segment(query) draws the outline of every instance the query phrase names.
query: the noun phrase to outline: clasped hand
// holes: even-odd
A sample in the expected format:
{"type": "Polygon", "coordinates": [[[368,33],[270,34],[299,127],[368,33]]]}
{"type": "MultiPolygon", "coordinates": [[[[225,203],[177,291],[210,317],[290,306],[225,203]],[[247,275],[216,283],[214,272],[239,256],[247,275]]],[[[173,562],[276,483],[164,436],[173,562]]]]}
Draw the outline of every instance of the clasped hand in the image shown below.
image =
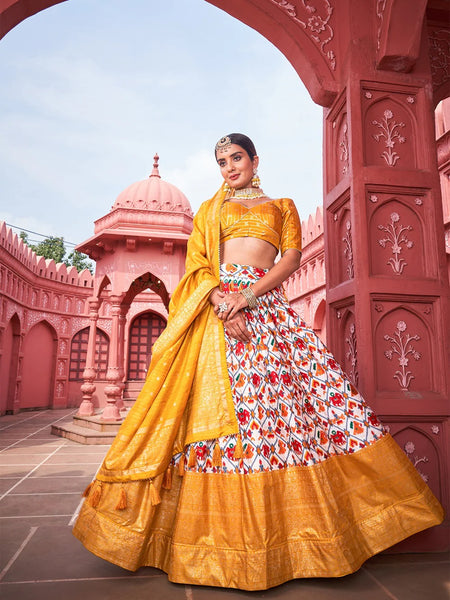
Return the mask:
{"type": "Polygon", "coordinates": [[[222,320],[227,333],[236,339],[245,343],[250,342],[251,335],[246,326],[245,318],[242,309],[248,306],[246,299],[239,293],[223,293],[219,289],[215,289],[210,296],[210,300],[213,305],[215,314],[222,320]],[[225,304],[227,309],[221,310],[224,306],[225,304]]]}

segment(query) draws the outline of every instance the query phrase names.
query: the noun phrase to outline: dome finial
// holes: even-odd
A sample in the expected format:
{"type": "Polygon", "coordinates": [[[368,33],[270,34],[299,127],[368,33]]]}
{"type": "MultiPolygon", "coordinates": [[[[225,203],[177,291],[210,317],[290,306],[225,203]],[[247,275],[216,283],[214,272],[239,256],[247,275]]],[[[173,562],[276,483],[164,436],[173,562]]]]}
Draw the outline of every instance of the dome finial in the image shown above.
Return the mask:
{"type": "Polygon", "coordinates": [[[150,177],[154,176],[160,178],[159,170],[158,167],[159,157],[157,153],[154,156],[154,160],[152,173],[151,173],[150,177]]]}

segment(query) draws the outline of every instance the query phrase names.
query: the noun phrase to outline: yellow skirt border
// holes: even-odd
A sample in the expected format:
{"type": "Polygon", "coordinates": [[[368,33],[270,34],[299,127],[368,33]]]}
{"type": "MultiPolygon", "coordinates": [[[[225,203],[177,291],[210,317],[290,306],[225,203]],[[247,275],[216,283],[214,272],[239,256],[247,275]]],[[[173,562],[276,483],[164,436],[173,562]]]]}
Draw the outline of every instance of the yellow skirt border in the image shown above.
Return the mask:
{"type": "MultiPolygon", "coordinates": [[[[86,500],[73,532],[91,552],[130,571],[146,565],[165,570],[172,582],[256,590],[266,589],[295,578],[314,577],[340,577],[355,571],[371,556],[417,532],[440,523],[444,517],[442,508],[404,453],[388,434],[374,444],[354,454],[334,457],[310,467],[296,467],[248,475],[230,474],[205,474],[187,471],[183,477],[174,475],[171,490],[160,489],[162,504],[152,507],[148,482],[131,482],[127,489],[128,507],[121,511],[115,509],[119,484],[108,484],[97,507],[86,500]]],[[[161,480],[154,482],[161,488],[161,480]]]]}

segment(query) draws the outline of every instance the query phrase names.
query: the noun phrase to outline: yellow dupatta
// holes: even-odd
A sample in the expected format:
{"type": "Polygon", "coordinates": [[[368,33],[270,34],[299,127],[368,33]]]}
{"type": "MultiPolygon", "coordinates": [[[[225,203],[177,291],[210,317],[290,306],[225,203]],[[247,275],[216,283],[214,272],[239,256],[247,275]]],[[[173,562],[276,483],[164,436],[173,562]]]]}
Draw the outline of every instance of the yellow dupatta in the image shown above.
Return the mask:
{"type": "Polygon", "coordinates": [[[210,439],[238,432],[227,370],[223,325],[214,313],[208,298],[212,289],[220,284],[219,261],[220,211],[225,195],[223,185],[213,198],[203,203],[194,219],[194,228],[188,243],[185,274],[172,295],[167,326],[153,347],[152,359],[144,386],[117,435],[97,475],[97,480],[104,482],[121,482],[151,479],[164,472],[174,453],[182,451],[186,444],[201,440],[210,439]]]}

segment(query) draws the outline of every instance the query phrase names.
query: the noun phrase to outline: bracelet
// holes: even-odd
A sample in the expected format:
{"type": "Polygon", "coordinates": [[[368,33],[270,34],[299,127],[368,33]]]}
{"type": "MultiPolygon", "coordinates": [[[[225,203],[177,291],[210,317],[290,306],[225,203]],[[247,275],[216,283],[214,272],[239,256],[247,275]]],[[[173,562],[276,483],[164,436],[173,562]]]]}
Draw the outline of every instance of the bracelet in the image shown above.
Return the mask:
{"type": "Polygon", "coordinates": [[[247,287],[242,289],[238,292],[243,295],[246,300],[249,307],[250,308],[256,308],[258,305],[258,301],[256,296],[253,291],[250,287],[247,287]]]}

